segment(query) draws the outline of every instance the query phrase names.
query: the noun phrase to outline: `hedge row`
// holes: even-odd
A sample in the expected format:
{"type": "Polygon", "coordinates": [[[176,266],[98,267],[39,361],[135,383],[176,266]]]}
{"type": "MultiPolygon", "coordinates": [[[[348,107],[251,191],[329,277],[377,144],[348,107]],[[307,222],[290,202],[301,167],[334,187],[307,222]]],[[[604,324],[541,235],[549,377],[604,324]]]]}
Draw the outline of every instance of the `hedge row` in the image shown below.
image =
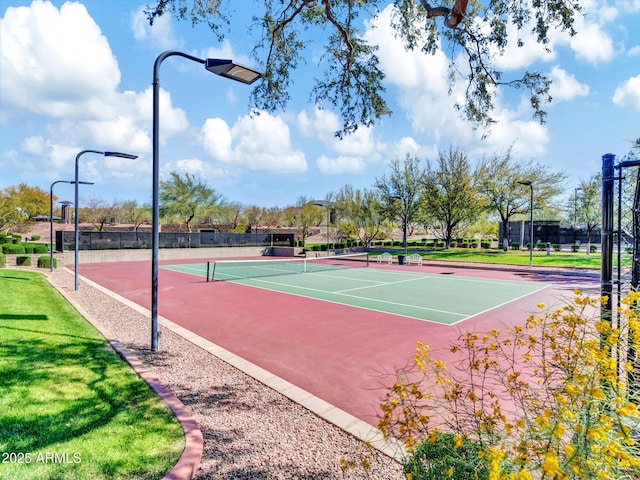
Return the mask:
{"type": "Polygon", "coordinates": [[[5,233],[0,233],[0,245],[9,244],[16,244],[20,243],[22,239],[20,235],[8,235],[5,233]]]}
{"type": "MultiPolygon", "coordinates": [[[[32,258],[29,256],[20,255],[16,257],[16,264],[19,266],[31,266],[32,262],[32,258]]],[[[37,264],[38,268],[50,268],[51,260],[49,256],[40,256],[37,260],[37,264]]],[[[6,268],[6,255],[1,253],[0,254],[0,268],[6,268]]],[[[57,259],[53,258],[53,267],[57,269],[57,259]]]]}
{"type": "Polygon", "coordinates": [[[46,253],[50,250],[48,244],[44,243],[39,243],[31,242],[29,243],[6,243],[1,245],[3,254],[15,254],[19,255],[24,254],[35,254],[46,253]]]}

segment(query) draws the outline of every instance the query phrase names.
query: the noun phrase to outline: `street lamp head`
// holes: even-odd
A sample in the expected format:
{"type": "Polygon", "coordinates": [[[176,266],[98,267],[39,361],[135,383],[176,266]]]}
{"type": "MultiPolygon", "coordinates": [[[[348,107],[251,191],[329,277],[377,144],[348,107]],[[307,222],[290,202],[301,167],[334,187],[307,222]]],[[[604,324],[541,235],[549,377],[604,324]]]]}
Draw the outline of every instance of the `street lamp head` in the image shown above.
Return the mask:
{"type": "MultiPolygon", "coordinates": [[[[94,185],[94,182],[78,181],[77,183],[80,185],[94,185]]],[[[76,182],[75,181],[71,181],[67,183],[76,184],[76,182]]]]}
{"type": "Polygon", "coordinates": [[[105,157],[115,157],[129,159],[137,159],[139,155],[127,154],[129,153],[115,152],[105,151],[104,154],[105,157]]]}
{"type": "Polygon", "coordinates": [[[527,186],[531,186],[532,184],[533,183],[529,180],[523,180],[521,181],[517,181],[517,183],[523,185],[527,186]]]}
{"type": "Polygon", "coordinates": [[[261,73],[240,65],[234,64],[232,60],[216,59],[209,59],[211,58],[205,60],[205,68],[209,71],[217,75],[235,80],[247,84],[251,84],[260,78],[261,73]]]}

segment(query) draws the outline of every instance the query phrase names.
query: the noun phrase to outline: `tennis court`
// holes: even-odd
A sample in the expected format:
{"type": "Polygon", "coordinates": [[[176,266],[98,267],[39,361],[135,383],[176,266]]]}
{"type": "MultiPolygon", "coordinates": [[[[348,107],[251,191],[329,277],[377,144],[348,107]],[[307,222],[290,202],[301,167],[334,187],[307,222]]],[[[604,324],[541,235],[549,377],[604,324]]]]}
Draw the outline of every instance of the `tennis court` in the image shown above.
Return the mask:
{"type": "MultiPolygon", "coordinates": [[[[200,337],[206,339],[371,425],[377,425],[379,400],[396,379],[394,372],[412,358],[418,340],[432,346],[434,356],[447,362],[456,360],[448,348],[463,331],[489,332],[494,328],[504,331],[537,311],[537,304],[554,305],[571,296],[574,289],[599,292],[599,278],[527,271],[462,268],[429,264],[417,266],[382,265],[373,260],[367,268],[311,267],[301,273],[282,272],[293,265],[276,267],[278,272],[262,271],[268,264],[258,263],[258,272],[245,261],[233,271],[233,265],[218,258],[213,282],[206,282],[207,258],[188,260],[162,260],[159,275],[159,314],[200,337]],[[262,276],[245,278],[249,273],[262,276]],[[357,300],[363,307],[353,306],[357,300]],[[442,322],[458,322],[455,326],[442,322]]],[[[81,275],[145,308],[150,309],[150,261],[80,264],[81,275]]]]}
{"type": "Polygon", "coordinates": [[[546,283],[523,281],[516,282],[486,278],[426,273],[419,268],[392,269],[376,268],[366,255],[347,255],[314,259],[246,260],[167,265],[161,268],[194,275],[211,280],[210,287],[215,289],[220,281],[311,298],[344,305],[403,316],[408,318],[448,325],[452,325],[547,288],[546,283]]]}

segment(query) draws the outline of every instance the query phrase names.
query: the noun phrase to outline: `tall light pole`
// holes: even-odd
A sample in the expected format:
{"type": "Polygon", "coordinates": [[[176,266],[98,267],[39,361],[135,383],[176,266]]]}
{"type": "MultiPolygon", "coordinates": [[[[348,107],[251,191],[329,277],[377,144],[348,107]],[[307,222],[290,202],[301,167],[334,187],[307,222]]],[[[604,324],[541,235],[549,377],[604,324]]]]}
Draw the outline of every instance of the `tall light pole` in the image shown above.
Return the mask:
{"type": "Polygon", "coordinates": [[[234,64],[232,60],[214,59],[202,59],[177,51],[165,51],[156,58],[153,71],[153,134],[152,144],[153,156],[152,179],[152,252],[151,333],[151,351],[158,351],[158,275],[159,267],[158,263],[159,253],[159,163],[159,74],[162,61],[171,56],[179,56],[204,65],[205,69],[217,75],[247,84],[254,82],[262,75],[253,70],[234,64]]]}
{"type": "Polygon", "coordinates": [[[577,239],[577,202],[578,198],[577,197],[578,191],[583,189],[581,187],[578,187],[574,188],[574,222],[573,220],[574,228],[573,226],[574,234],[574,243],[576,243],[577,239]]]}
{"type": "Polygon", "coordinates": [[[325,207],[327,211],[327,235],[326,233],[327,239],[327,256],[329,251],[330,235],[329,229],[330,221],[330,202],[326,200],[316,200],[315,202],[314,200],[314,205],[318,206],[325,207]]]}
{"type": "Polygon", "coordinates": [[[533,194],[534,196],[533,189],[533,183],[529,180],[517,181],[517,183],[530,187],[530,231],[529,266],[532,267],[533,249],[533,234],[534,230],[533,223],[533,194]]]}
{"type": "MultiPolygon", "coordinates": [[[[62,183],[73,184],[76,182],[72,181],[59,180],[53,182],[50,187],[50,214],[49,218],[50,226],[50,271],[53,272],[53,186],[58,183],[62,183]]],[[[92,185],[92,182],[79,182],[82,184],[87,184],[92,185]]]]}
{"type": "Polygon", "coordinates": [[[76,155],[75,162],[75,221],[74,228],[75,232],[74,241],[75,245],[74,260],[74,275],[75,291],[79,289],[78,269],[79,233],[79,184],[84,182],[79,182],[79,160],[82,155],[86,153],[93,153],[102,155],[106,157],[116,157],[130,159],[135,159],[139,156],[120,152],[101,151],[93,150],[83,150],[76,155]]]}

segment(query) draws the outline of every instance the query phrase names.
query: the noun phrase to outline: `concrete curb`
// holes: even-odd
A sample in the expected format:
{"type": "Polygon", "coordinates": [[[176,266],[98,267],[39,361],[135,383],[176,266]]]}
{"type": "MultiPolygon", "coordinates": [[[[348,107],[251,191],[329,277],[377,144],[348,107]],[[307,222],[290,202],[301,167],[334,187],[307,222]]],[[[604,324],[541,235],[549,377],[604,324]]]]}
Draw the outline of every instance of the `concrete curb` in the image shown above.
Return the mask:
{"type": "Polygon", "coordinates": [[[127,362],[140,378],[144,380],[171,409],[182,426],[185,439],[185,447],[176,465],[165,475],[164,480],[191,480],[194,476],[202,455],[204,444],[203,435],[197,423],[187,408],[152,372],[143,362],[117,340],[113,338],[112,334],[87,312],[66,292],[49,281],[52,286],[107,340],[116,353],[127,362]]]}
{"type": "MultiPolygon", "coordinates": [[[[383,454],[397,462],[401,462],[406,457],[407,453],[404,443],[392,438],[385,438],[382,432],[377,428],[299,387],[252,363],[216,344],[200,336],[162,316],[158,316],[159,325],[169,330],[274,390],[310,411],[319,417],[343,430],[383,454]]],[[[130,300],[88,279],[81,276],[82,281],[138,312],[150,316],[150,311],[130,300]]]]}

